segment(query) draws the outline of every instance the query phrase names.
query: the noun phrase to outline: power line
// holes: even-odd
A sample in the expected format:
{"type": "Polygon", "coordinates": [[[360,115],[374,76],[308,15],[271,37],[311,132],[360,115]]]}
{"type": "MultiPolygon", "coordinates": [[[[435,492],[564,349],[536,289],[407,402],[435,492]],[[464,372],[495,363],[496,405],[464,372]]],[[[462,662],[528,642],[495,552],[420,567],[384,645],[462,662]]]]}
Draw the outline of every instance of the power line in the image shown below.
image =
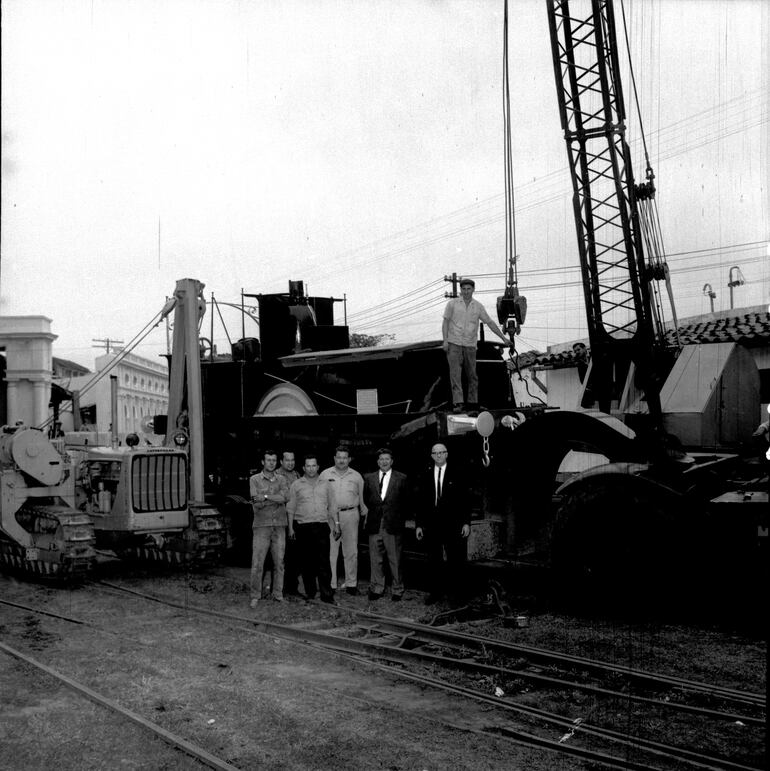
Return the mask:
{"type": "MultiPolygon", "coordinates": [[[[384,260],[397,258],[445,239],[503,220],[506,216],[503,207],[504,195],[490,197],[369,243],[330,257],[327,264],[339,273],[349,273],[384,260]],[[384,246],[385,252],[373,254],[370,259],[360,259],[356,256],[384,246]],[[434,226],[442,228],[438,233],[428,235],[424,232],[434,226]],[[482,210],[494,206],[496,212],[477,216],[482,210]],[[344,262],[353,262],[341,268],[333,267],[344,262]],[[471,216],[471,222],[460,223],[471,216]]],[[[689,116],[651,133],[660,146],[661,136],[674,145],[658,154],[657,163],[721,139],[763,124],[768,120],[765,108],[767,96],[761,88],[689,116]],[[733,121],[735,127],[713,129],[714,123],[725,116],[733,121]],[[705,137],[698,138],[699,144],[693,144],[692,137],[699,129],[698,118],[707,132],[705,137]],[[757,107],[753,104],[759,98],[760,111],[757,119],[757,107]],[[737,108],[743,111],[736,116],[731,114],[737,108]],[[756,118],[750,123],[746,123],[748,115],[756,118]]],[[[519,197],[526,200],[516,208],[518,213],[570,196],[569,186],[562,181],[568,176],[568,168],[564,167],[520,186],[519,197]],[[544,188],[545,197],[526,202],[527,194],[538,194],[538,188],[544,188]],[[547,192],[547,187],[558,183],[558,189],[552,194],[547,192]]],[[[632,149],[642,141],[637,138],[630,143],[632,149]]]]}

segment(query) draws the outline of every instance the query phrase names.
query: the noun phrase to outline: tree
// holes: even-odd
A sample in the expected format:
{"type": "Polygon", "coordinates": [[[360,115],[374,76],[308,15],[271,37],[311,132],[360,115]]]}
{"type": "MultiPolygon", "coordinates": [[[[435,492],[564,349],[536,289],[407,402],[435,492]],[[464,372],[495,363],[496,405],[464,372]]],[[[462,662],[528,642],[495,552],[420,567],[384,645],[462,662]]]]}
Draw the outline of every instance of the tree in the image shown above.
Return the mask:
{"type": "Polygon", "coordinates": [[[395,335],[391,334],[386,334],[368,335],[360,333],[350,333],[350,348],[367,347],[371,347],[395,340],[395,335]]]}

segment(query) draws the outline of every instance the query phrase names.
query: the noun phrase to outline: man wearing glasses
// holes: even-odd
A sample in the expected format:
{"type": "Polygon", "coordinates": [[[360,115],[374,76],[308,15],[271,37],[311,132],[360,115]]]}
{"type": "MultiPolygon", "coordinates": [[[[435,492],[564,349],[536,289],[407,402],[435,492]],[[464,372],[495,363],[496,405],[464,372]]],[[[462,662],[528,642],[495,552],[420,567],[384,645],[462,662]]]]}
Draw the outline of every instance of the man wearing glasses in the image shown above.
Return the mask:
{"type": "Polygon", "coordinates": [[[416,519],[416,536],[419,541],[425,539],[429,565],[429,592],[425,604],[433,604],[447,594],[451,602],[459,602],[466,593],[464,568],[467,560],[467,540],[470,533],[470,519],[469,492],[466,478],[458,467],[448,464],[448,452],[445,444],[434,444],[431,451],[432,462],[430,471],[423,477],[419,489],[419,502],[416,519]]]}

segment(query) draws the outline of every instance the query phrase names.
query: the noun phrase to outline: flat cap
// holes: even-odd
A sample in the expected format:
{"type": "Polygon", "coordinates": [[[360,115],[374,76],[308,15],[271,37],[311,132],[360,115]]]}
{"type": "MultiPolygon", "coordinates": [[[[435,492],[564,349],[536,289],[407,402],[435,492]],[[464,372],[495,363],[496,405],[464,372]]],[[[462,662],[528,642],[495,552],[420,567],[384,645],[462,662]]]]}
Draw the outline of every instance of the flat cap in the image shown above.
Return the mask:
{"type": "Polygon", "coordinates": [[[469,285],[473,288],[475,289],[475,281],[469,278],[464,278],[459,282],[459,286],[461,287],[465,285],[469,285]]]}

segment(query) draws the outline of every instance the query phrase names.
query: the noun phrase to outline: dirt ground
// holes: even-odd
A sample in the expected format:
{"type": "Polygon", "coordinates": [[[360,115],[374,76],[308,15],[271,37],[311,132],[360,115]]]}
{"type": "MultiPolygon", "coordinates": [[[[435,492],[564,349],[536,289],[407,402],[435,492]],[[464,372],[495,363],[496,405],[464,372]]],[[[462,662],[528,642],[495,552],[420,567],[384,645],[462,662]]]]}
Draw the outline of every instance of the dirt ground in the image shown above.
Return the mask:
{"type": "MultiPolygon", "coordinates": [[[[512,718],[379,672],[369,666],[274,637],[235,630],[187,611],[114,596],[91,588],[61,589],[0,577],[0,597],[96,623],[102,631],[0,605],[0,640],[112,699],[241,769],[517,769],[537,771],[589,768],[581,762],[473,732],[500,724],[516,728],[512,718]]],[[[0,768],[51,769],[183,769],[204,767],[199,762],[162,742],[146,730],[93,703],[26,664],[0,653],[0,768]]],[[[520,641],[616,661],[632,659],[635,665],[753,690],[764,689],[765,642],[710,630],[630,628],[620,623],[534,617],[529,629],[503,630],[520,641]]],[[[292,600],[281,604],[266,600],[255,610],[248,610],[247,569],[229,568],[202,575],[104,574],[108,580],[187,603],[266,620],[323,627],[344,626],[348,617],[341,609],[292,600]]],[[[338,603],[421,621],[436,610],[424,608],[422,592],[408,590],[402,604],[341,595],[338,603]]]]}

